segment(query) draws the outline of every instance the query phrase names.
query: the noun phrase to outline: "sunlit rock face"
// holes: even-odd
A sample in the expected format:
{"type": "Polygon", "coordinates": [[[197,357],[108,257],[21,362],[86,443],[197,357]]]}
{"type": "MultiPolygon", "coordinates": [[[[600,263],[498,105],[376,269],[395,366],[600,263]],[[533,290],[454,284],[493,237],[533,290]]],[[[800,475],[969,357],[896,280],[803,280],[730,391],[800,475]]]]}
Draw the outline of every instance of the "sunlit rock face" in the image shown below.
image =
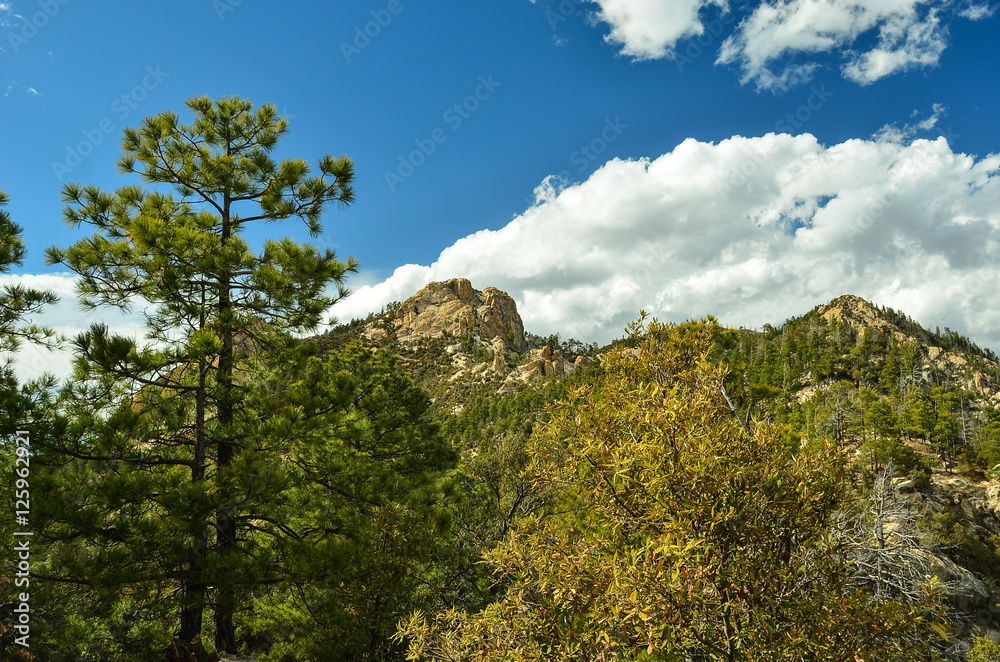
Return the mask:
{"type": "Polygon", "coordinates": [[[473,288],[469,280],[461,278],[440,282],[432,282],[401,304],[395,314],[397,338],[403,342],[411,341],[421,338],[442,336],[445,332],[455,337],[470,333],[482,340],[500,339],[508,350],[522,354],[526,349],[523,324],[514,301],[507,293],[492,287],[480,291],[473,288]]]}

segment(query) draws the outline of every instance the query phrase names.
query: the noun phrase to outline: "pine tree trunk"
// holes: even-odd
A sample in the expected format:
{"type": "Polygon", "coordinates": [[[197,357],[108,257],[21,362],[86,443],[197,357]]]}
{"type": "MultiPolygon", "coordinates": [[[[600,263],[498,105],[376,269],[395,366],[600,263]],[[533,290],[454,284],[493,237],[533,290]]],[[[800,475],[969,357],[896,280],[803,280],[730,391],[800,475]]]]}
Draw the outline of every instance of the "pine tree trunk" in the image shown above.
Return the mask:
{"type": "MultiPolygon", "coordinates": [[[[235,575],[235,570],[220,578],[217,594],[217,603],[214,611],[215,645],[218,652],[236,653],[236,638],[233,617],[236,605],[236,596],[232,587],[227,583],[235,575]]],[[[229,555],[235,553],[237,534],[236,520],[227,510],[221,510],[216,519],[219,553],[223,559],[230,560],[229,555]]],[[[221,472],[231,464],[233,456],[233,444],[220,441],[218,455],[218,466],[221,472]]]]}
{"type": "Polygon", "coordinates": [[[185,587],[182,599],[183,603],[181,614],[181,628],[178,637],[183,644],[190,644],[195,637],[201,632],[203,615],[202,602],[204,595],[204,585],[199,586],[189,586],[185,587]]]}
{"type": "MultiPolygon", "coordinates": [[[[220,285],[219,313],[222,326],[222,349],[219,360],[219,382],[222,391],[218,406],[218,418],[223,436],[232,438],[234,420],[233,383],[235,354],[234,345],[234,324],[232,318],[231,284],[229,273],[224,273],[220,285]]],[[[218,652],[236,653],[236,641],[233,617],[236,606],[236,594],[229,583],[234,573],[230,573],[221,580],[217,592],[217,603],[214,611],[215,645],[218,652]]],[[[237,533],[236,518],[224,505],[216,517],[218,552],[227,562],[236,551],[237,533]]],[[[219,440],[217,450],[217,468],[220,476],[226,473],[235,455],[234,442],[219,440]]],[[[224,202],[222,241],[223,250],[228,245],[230,237],[229,211],[230,199],[227,193],[224,202]]]]}
{"type": "MultiPolygon", "coordinates": [[[[208,545],[208,525],[204,522],[197,537],[193,540],[191,557],[189,561],[182,594],[181,623],[179,638],[184,645],[190,644],[193,639],[201,633],[203,620],[204,603],[206,588],[203,576],[203,561],[208,545]]],[[[207,366],[203,362],[199,366],[199,388],[196,395],[194,462],[192,469],[192,483],[204,482],[205,476],[206,444],[205,419],[205,386],[207,366]]]]}
{"type": "Polygon", "coordinates": [[[202,540],[196,541],[194,550],[188,568],[188,579],[183,588],[181,615],[181,625],[178,637],[184,645],[190,644],[193,639],[200,634],[202,630],[204,602],[206,587],[202,578],[202,566],[207,540],[207,525],[202,531],[202,540]]]}

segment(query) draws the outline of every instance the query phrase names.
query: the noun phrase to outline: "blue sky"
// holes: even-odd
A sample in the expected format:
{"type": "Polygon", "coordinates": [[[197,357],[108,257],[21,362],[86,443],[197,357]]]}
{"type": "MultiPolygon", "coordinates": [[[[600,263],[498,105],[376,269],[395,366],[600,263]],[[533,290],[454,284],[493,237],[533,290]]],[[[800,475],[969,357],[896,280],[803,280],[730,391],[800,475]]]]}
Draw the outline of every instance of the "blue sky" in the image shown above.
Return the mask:
{"type": "MultiPolygon", "coordinates": [[[[343,319],[409,295],[428,281],[466,275],[476,287],[498,286],[514,295],[529,330],[603,342],[617,335],[642,306],[667,319],[714,313],[733,325],[776,323],[847,291],[902,309],[928,324],[959,329],[985,345],[1000,346],[994,275],[1000,248],[1000,187],[996,156],[1000,151],[1000,18],[989,3],[904,0],[783,0],[741,4],[695,0],[506,0],[486,2],[399,0],[285,4],[232,0],[181,0],[165,3],[0,0],[0,187],[11,196],[10,213],[24,227],[30,255],[18,277],[53,286],[65,299],[49,320],[70,333],[82,323],[72,313],[72,283],[42,262],[46,245],[67,245],[81,235],[62,224],[59,191],[70,180],[111,189],[136,182],[115,173],[121,129],[197,95],[239,95],[258,103],[273,102],[292,122],[277,155],[315,160],[325,153],[350,155],[357,168],[356,202],[349,210],[329,210],[321,242],[361,261],[353,296],[333,311],[343,319]]],[[[306,239],[303,229],[291,223],[262,230],[306,239]]]]}

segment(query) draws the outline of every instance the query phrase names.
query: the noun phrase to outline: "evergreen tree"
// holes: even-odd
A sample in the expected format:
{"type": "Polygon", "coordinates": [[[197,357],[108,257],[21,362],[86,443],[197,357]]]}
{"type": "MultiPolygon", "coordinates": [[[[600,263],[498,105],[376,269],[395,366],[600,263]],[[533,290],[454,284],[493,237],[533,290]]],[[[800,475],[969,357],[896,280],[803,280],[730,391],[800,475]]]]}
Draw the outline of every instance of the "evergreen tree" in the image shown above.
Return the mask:
{"type": "Polygon", "coordinates": [[[992,472],[1000,470],[1000,411],[988,406],[984,411],[985,421],[978,434],[978,441],[979,447],[977,453],[981,465],[992,472]]]}
{"type": "Polygon", "coordinates": [[[368,660],[399,660],[402,648],[391,641],[398,621],[415,608],[441,608],[440,592],[447,590],[449,518],[439,505],[448,486],[444,472],[455,467],[456,452],[442,437],[433,416],[429,396],[397,369],[395,359],[382,352],[374,354],[354,344],[325,361],[314,359],[274,402],[276,412],[264,425],[264,434],[272,440],[285,439],[287,451],[281,489],[272,496],[284,505],[271,517],[253,523],[266,535],[257,536],[257,543],[269,549],[269,563],[242,628],[259,645],[253,654],[267,653],[267,659],[368,660]]]}
{"type": "Polygon", "coordinates": [[[234,614],[256,573],[250,569],[257,551],[247,536],[258,507],[272,495],[267,475],[281,451],[255,433],[263,416],[255,389],[269,369],[266,356],[289,345],[289,335],[315,329],[325,312],[344,292],[345,277],[357,268],[356,262],[290,239],[266,240],[259,255],[242,236],[249,226],[300,218],[314,237],[321,233],[320,215],[327,205],[352,203],[353,164],[345,157],[319,159],[319,176],[300,158],[276,162],[269,156],[288,127],[271,103],[254,109],[248,101],[230,97],[216,101],[202,97],[186,102],[195,120],[185,125],[173,111],[146,118],[141,127],[125,129],[120,171],[138,175],[151,189],[132,184],[112,192],[71,184],[63,189],[68,224],[92,226],[96,233],[66,249],[49,248],[47,260],[79,274],[79,296],[84,308],[142,309],[148,344],[112,334],[97,325],[76,339],[76,374],[67,404],[79,423],[61,450],[84,463],[91,483],[79,486],[78,517],[83,520],[114,512],[113,520],[77,522],[96,544],[91,561],[108,565],[100,580],[134,586],[163,599],[152,611],[160,616],[179,598],[179,639],[187,644],[202,632],[204,607],[212,605],[216,648],[235,653],[234,614]]]}
{"type": "Polygon", "coordinates": [[[883,390],[897,396],[899,392],[899,380],[902,369],[901,354],[895,336],[891,336],[889,349],[882,364],[879,374],[879,384],[883,390]]]}
{"type": "Polygon", "coordinates": [[[962,445],[962,432],[960,419],[961,409],[961,393],[956,390],[947,388],[943,386],[936,386],[931,389],[931,400],[933,404],[935,416],[932,435],[933,445],[938,452],[946,467],[950,469],[953,456],[962,445]]]}

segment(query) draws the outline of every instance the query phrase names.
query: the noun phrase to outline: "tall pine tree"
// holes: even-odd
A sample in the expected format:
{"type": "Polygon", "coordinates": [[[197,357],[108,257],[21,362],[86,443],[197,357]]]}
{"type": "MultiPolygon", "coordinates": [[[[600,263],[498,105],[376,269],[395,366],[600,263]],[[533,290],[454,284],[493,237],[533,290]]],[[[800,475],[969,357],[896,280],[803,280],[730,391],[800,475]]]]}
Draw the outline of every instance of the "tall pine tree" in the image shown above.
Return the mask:
{"type": "Polygon", "coordinates": [[[70,504],[78,520],[66,526],[64,540],[89,540],[66,559],[67,580],[77,573],[91,573],[88,581],[122,587],[119,594],[152,597],[142,608],[168,624],[179,611],[178,637],[186,645],[202,633],[205,606],[212,607],[216,649],[236,652],[234,617],[242,596],[261,575],[253,563],[266,564],[248,532],[270,516],[269,501],[281,487],[281,448],[259,434],[268,415],[260,392],[271,369],[267,357],[288,346],[293,335],[317,328],[326,310],[345,294],[345,279],[358,263],[289,239],[267,240],[258,254],[243,235],[251,226],[293,219],[304,221],[312,237],[322,234],[321,214],[331,203],[344,206],[353,202],[353,165],[349,157],[321,157],[316,176],[304,159],[274,160],[271,154],[288,125],[270,103],[256,108],[240,98],[188,100],[194,122],[183,124],[175,112],[165,112],[145,119],[141,127],[125,129],[119,171],[140,176],[147,188],[135,184],[110,192],[71,183],[63,189],[68,224],[92,227],[96,232],[66,249],[49,248],[47,258],[79,275],[78,294],[83,307],[142,311],[147,342],[111,333],[97,324],[76,339],[76,374],[67,405],[77,425],[60,450],[79,464],[70,504]]]}

